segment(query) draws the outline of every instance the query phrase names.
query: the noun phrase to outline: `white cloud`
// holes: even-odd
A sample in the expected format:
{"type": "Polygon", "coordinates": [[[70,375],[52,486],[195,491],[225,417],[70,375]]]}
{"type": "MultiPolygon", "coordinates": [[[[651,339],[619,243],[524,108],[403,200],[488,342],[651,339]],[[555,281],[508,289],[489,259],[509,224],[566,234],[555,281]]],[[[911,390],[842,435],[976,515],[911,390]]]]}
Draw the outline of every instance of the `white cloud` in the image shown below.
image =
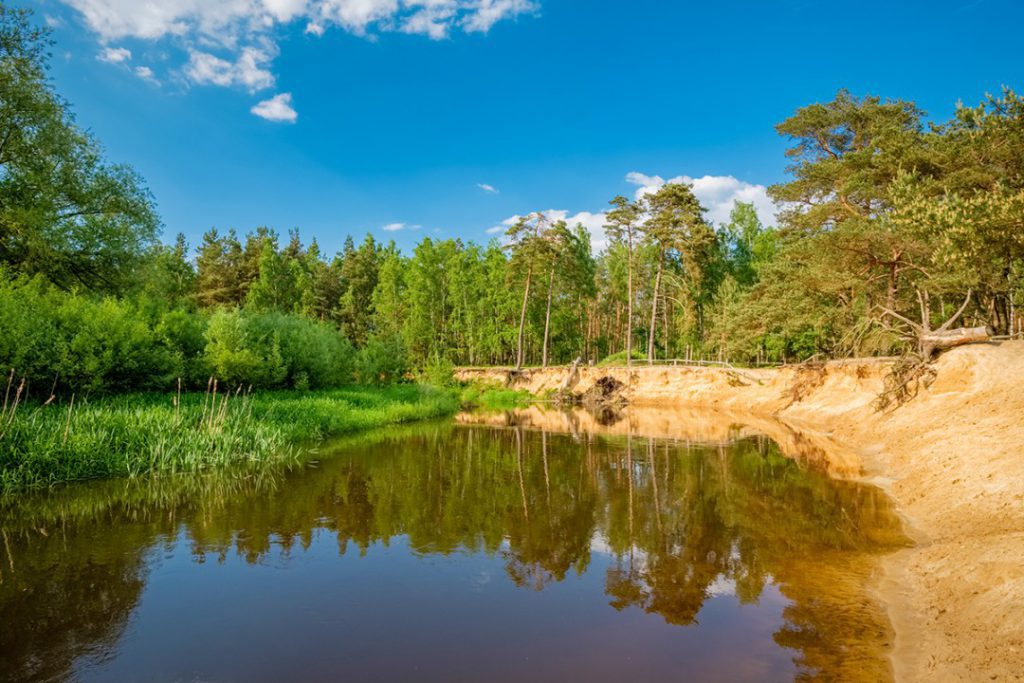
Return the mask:
{"type": "Polygon", "coordinates": [[[648,175],[634,171],[626,175],[626,181],[639,186],[635,192],[636,199],[654,192],[666,183],[683,183],[692,185],[694,194],[706,210],[706,218],[715,225],[727,223],[735,202],[739,201],[753,204],[762,223],[767,226],[775,224],[776,205],[767,195],[767,188],[763,185],[746,182],[731,176],[713,176],[707,175],[696,178],[685,175],[676,176],[667,180],[657,175],[648,175]]]}
{"type": "Polygon", "coordinates": [[[491,185],[486,183],[478,183],[477,187],[484,191],[488,193],[496,194],[500,193],[498,189],[491,185]]]}
{"type": "Polygon", "coordinates": [[[158,82],[151,68],[147,66],[136,66],[134,72],[138,77],[151,83],[158,84],[158,82]]]}
{"type": "Polygon", "coordinates": [[[119,64],[130,60],[132,55],[131,51],[126,48],[120,47],[116,48],[112,47],[105,47],[97,56],[97,60],[113,64],[119,64]]]}
{"type": "MultiPolygon", "coordinates": [[[[319,36],[333,26],[359,36],[391,31],[422,35],[435,40],[447,38],[452,31],[461,28],[465,33],[486,32],[497,22],[538,11],[536,0],[59,0],[78,11],[87,27],[98,37],[102,45],[127,38],[154,41],[172,38],[171,46],[182,49],[187,58],[182,71],[191,82],[228,86],[239,86],[253,92],[273,86],[275,79],[269,67],[278,52],[276,37],[279,29],[293,22],[304,22],[306,34],[319,36]]],[[[101,55],[114,56],[119,48],[105,48],[101,55]]]]}
{"type": "MultiPolygon", "coordinates": [[[[564,221],[571,229],[580,223],[591,235],[591,243],[594,250],[599,251],[607,247],[607,238],[604,231],[606,214],[602,212],[581,211],[570,214],[570,210],[560,209],[548,209],[540,212],[550,221],[564,221]]],[[[513,215],[503,220],[500,224],[484,230],[488,234],[501,234],[523,217],[519,215],[513,215]]]]}
{"type": "Polygon", "coordinates": [[[506,18],[515,17],[520,14],[533,13],[539,9],[539,5],[531,0],[479,0],[475,4],[475,10],[464,17],[462,23],[464,30],[468,32],[478,32],[487,33],[494,24],[506,18]]]}
{"type": "Polygon", "coordinates": [[[260,102],[252,107],[250,111],[255,115],[265,119],[269,121],[293,123],[297,120],[297,112],[291,105],[292,95],[289,93],[282,93],[260,102]]]}
{"type": "Polygon", "coordinates": [[[193,83],[223,86],[240,85],[252,93],[275,85],[274,75],[264,67],[274,56],[270,48],[247,47],[242,49],[236,61],[232,62],[209,53],[196,50],[191,50],[189,61],[184,68],[184,74],[193,83]]]}
{"type": "Polygon", "coordinates": [[[388,232],[395,232],[405,230],[418,230],[422,228],[422,226],[418,224],[409,224],[402,222],[392,222],[381,227],[381,230],[388,232]]]}
{"type": "Polygon", "coordinates": [[[432,2],[425,2],[425,6],[411,14],[402,21],[400,29],[404,33],[425,35],[434,40],[441,40],[448,37],[452,19],[457,11],[457,4],[443,0],[432,2]]]}
{"type": "MultiPolygon", "coordinates": [[[[765,226],[774,225],[775,204],[768,198],[765,186],[743,181],[731,176],[713,176],[707,175],[697,178],[681,175],[666,180],[660,176],[631,172],[626,175],[627,182],[638,186],[634,193],[637,199],[654,192],[666,183],[684,183],[693,185],[694,194],[706,209],[706,217],[716,225],[727,222],[734,203],[738,201],[753,203],[760,219],[765,226]]],[[[565,209],[548,209],[541,212],[550,221],[564,220],[571,228],[580,223],[590,234],[592,246],[596,252],[607,248],[608,240],[604,227],[607,219],[605,211],[578,211],[573,213],[565,209]]],[[[514,215],[505,219],[499,224],[486,229],[485,234],[500,235],[520,219],[521,215],[514,215]]]]}

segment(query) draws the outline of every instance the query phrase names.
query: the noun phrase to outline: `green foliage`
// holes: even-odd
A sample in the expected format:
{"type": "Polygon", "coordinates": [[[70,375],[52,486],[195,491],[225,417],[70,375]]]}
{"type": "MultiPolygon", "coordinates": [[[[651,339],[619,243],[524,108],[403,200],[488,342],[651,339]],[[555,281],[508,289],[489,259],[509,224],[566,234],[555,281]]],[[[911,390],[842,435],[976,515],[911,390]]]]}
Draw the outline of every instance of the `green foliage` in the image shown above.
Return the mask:
{"type": "Polygon", "coordinates": [[[230,386],[248,386],[269,388],[284,387],[308,389],[343,385],[351,381],[353,351],[350,343],[336,330],[327,325],[296,316],[279,313],[258,313],[236,309],[218,311],[211,316],[204,355],[214,377],[230,386]]]}
{"type": "Polygon", "coordinates": [[[499,385],[494,385],[479,383],[473,383],[464,387],[460,393],[461,403],[468,408],[481,408],[489,410],[509,410],[525,406],[536,401],[535,397],[527,391],[508,389],[499,385]]]}
{"type": "MultiPolygon", "coordinates": [[[[626,350],[607,356],[597,363],[597,367],[609,367],[622,366],[626,365],[627,355],[626,350]]],[[[638,351],[634,350],[632,353],[632,359],[635,361],[641,361],[646,359],[646,355],[638,351]]]]}
{"type": "Polygon", "coordinates": [[[670,182],[634,200],[615,196],[605,219],[609,244],[595,256],[587,229],[536,211],[511,222],[504,245],[424,238],[408,256],[368,235],[359,245],[350,236],[334,257],[322,254],[315,240],[305,247],[296,229],[284,240],[262,225],[241,238],[233,231],[207,231],[193,256],[182,236],[172,246],[155,243],[158,224],[147,191],[129,169],[105,163],[97,141],[74,125],[67,106],[45,77],[49,34],[31,23],[29,11],[0,8],[0,264],[7,300],[0,302],[0,360],[28,378],[34,392],[55,384],[59,390],[106,392],[166,387],[180,376],[186,386],[202,386],[209,375],[233,385],[306,388],[401,381],[416,367],[438,382],[447,382],[447,364],[471,365],[568,363],[578,357],[587,361],[646,347],[648,358],[703,355],[741,362],[900,352],[906,345],[891,319],[942,319],[971,292],[965,321],[1004,333],[1023,329],[1017,312],[1024,287],[1024,99],[1007,89],[973,107],[960,106],[952,120],[923,125],[923,112],[910,102],[839,92],[831,101],[803,106],[776,127],[788,141],[789,179],[768,191],[779,205],[779,226],[763,226],[753,205],[737,202],[726,225],[710,226],[691,185],[670,182]]]}
{"type": "Polygon", "coordinates": [[[355,356],[355,377],[358,383],[370,385],[384,385],[403,381],[411,371],[406,348],[401,338],[395,335],[371,337],[355,356]]]}
{"type": "Polygon", "coordinates": [[[237,310],[222,310],[211,315],[204,354],[214,376],[230,387],[245,386],[267,387],[278,386],[284,382],[287,372],[281,353],[279,336],[272,330],[254,324],[255,316],[249,316],[237,310]]]}
{"type": "Polygon", "coordinates": [[[138,306],[128,301],[110,298],[98,299],[63,292],[47,284],[39,276],[30,280],[23,277],[10,280],[0,277],[0,346],[0,366],[14,372],[17,378],[24,378],[38,396],[55,386],[73,392],[107,392],[140,389],[170,388],[172,381],[182,370],[183,351],[174,347],[171,338],[158,334],[138,306]]]}
{"type": "Polygon", "coordinates": [[[203,470],[215,467],[255,468],[268,463],[294,459],[298,454],[290,444],[391,424],[453,414],[460,404],[453,392],[406,386],[381,389],[354,388],[315,392],[275,392],[267,394],[194,393],[181,395],[180,401],[166,394],[140,394],[47,405],[23,404],[5,414],[4,425],[0,432],[0,493],[92,478],[203,470]]]}
{"type": "Polygon", "coordinates": [[[107,164],[98,141],[75,125],[68,104],[55,93],[46,75],[51,44],[48,31],[32,24],[30,11],[0,5],[0,138],[3,142],[0,163],[0,260],[14,273],[39,274],[64,287],[82,286],[111,293],[125,290],[148,247],[155,243],[159,224],[151,197],[134,171],[127,166],[107,164]]]}
{"type": "Polygon", "coordinates": [[[21,277],[0,277],[0,367],[26,381],[35,396],[54,389],[59,393],[103,393],[176,388],[179,377],[186,388],[205,386],[209,377],[229,386],[316,388],[340,386],[352,382],[355,353],[350,343],[334,326],[294,315],[227,309],[208,315],[182,308],[170,309],[149,305],[143,300],[100,298],[62,291],[38,278],[21,277]]]}
{"type": "Polygon", "coordinates": [[[427,386],[442,387],[448,387],[453,386],[457,383],[454,376],[455,366],[447,357],[441,356],[429,359],[418,376],[418,382],[427,386]]]}

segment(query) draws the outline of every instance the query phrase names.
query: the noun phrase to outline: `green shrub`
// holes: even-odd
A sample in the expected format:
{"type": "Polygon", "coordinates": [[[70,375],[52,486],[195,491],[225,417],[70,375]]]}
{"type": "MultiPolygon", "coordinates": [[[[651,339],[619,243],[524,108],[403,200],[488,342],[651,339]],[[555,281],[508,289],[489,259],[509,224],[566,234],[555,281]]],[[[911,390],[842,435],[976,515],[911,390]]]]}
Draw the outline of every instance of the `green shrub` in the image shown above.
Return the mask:
{"type": "Polygon", "coordinates": [[[277,313],[264,313],[248,315],[248,325],[258,338],[275,338],[278,342],[280,355],[285,371],[283,386],[300,389],[312,389],[344,385],[352,381],[354,351],[349,341],[334,327],[302,317],[277,313]]]}
{"type": "Polygon", "coordinates": [[[225,310],[214,313],[209,323],[205,353],[206,363],[214,377],[230,386],[241,385],[268,388],[285,388],[312,389],[338,386],[352,382],[354,351],[349,341],[334,327],[302,317],[274,312],[259,313],[243,310],[225,310]]]}
{"type": "Polygon", "coordinates": [[[161,314],[156,324],[156,333],[161,342],[175,355],[181,366],[181,379],[185,387],[195,387],[204,385],[212,373],[205,356],[208,317],[202,314],[178,309],[161,314]]]}
{"type": "Polygon", "coordinates": [[[209,323],[205,353],[206,361],[214,377],[229,387],[239,386],[272,387],[282,384],[287,372],[281,356],[279,339],[276,333],[257,329],[241,310],[222,310],[212,315],[209,323]]]}
{"type": "Polygon", "coordinates": [[[398,335],[372,336],[363,348],[357,353],[355,363],[355,376],[358,383],[370,385],[384,385],[402,381],[410,372],[410,365],[406,347],[398,335]]]}
{"type": "Polygon", "coordinates": [[[450,387],[456,384],[454,376],[455,365],[445,356],[432,356],[428,362],[419,373],[418,380],[421,384],[437,387],[450,387]]]}
{"type": "Polygon", "coordinates": [[[0,280],[0,363],[8,372],[13,369],[16,376],[23,377],[36,394],[47,392],[55,386],[60,390],[81,393],[95,393],[147,389],[169,388],[182,369],[182,357],[166,344],[148,322],[145,315],[132,302],[109,298],[97,299],[58,290],[37,279],[18,278],[13,280],[0,280]]]}

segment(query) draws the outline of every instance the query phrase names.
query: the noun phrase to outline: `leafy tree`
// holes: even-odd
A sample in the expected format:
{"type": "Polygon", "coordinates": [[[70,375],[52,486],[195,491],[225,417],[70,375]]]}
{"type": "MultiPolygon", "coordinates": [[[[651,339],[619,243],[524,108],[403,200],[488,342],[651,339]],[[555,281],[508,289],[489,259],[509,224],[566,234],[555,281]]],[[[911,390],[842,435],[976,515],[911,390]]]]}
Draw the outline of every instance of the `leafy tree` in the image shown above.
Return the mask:
{"type": "Polygon", "coordinates": [[[552,302],[555,287],[556,273],[572,255],[571,247],[573,239],[573,235],[565,222],[560,220],[550,224],[542,234],[544,248],[542,254],[548,262],[548,289],[546,301],[544,329],[542,347],[542,367],[548,367],[548,349],[549,345],[552,302]]]}
{"type": "Polygon", "coordinates": [[[698,279],[706,259],[708,247],[714,244],[715,237],[713,231],[703,218],[703,209],[694,195],[689,185],[670,183],[643,198],[643,207],[646,217],[642,229],[645,240],[655,248],[657,253],[656,272],[651,300],[651,321],[648,340],[648,362],[653,363],[655,352],[655,331],[657,323],[658,299],[667,255],[671,252],[678,254],[687,277],[691,282],[698,279]]]}
{"type": "Polygon", "coordinates": [[[249,288],[246,298],[247,305],[258,311],[293,312],[300,308],[301,294],[299,287],[303,273],[298,258],[287,251],[278,252],[273,242],[268,240],[264,242],[258,270],[258,276],[249,288]]]}
{"type": "Polygon", "coordinates": [[[243,278],[243,255],[242,248],[233,230],[222,237],[215,228],[205,233],[196,258],[196,288],[195,295],[199,304],[206,307],[212,307],[221,305],[238,306],[244,301],[243,278]]]}
{"type": "Polygon", "coordinates": [[[347,240],[341,258],[341,273],[344,285],[344,292],[340,300],[339,313],[342,329],[347,337],[357,345],[365,344],[371,333],[373,291],[377,285],[379,264],[381,256],[380,247],[369,233],[357,250],[350,239],[347,240]]]}
{"type": "Polygon", "coordinates": [[[123,292],[146,252],[156,241],[159,225],[151,196],[131,167],[106,163],[98,141],[76,126],[68,104],[55,93],[46,75],[51,41],[47,30],[33,25],[31,11],[0,5],[0,261],[16,272],[42,274],[62,288],[77,286],[108,292],[123,292]]]}
{"type": "Polygon", "coordinates": [[[373,327],[382,334],[392,336],[402,334],[409,314],[408,299],[410,295],[406,283],[406,263],[392,241],[384,250],[378,277],[378,282],[372,296],[373,318],[373,327]]]}
{"type": "Polygon", "coordinates": [[[626,366],[632,365],[632,345],[634,290],[634,246],[640,236],[640,227],[641,209],[637,202],[631,202],[621,195],[616,197],[609,203],[616,208],[607,213],[605,230],[612,243],[618,245],[624,245],[626,252],[627,280],[627,288],[626,299],[627,304],[626,325],[626,366]]]}
{"type": "Polygon", "coordinates": [[[521,368],[525,360],[524,338],[527,310],[533,276],[541,261],[548,251],[546,234],[550,226],[550,221],[541,211],[520,218],[505,232],[509,240],[509,248],[511,252],[511,260],[510,275],[517,275],[525,270],[523,277],[523,297],[520,311],[516,350],[516,371],[521,368]]]}

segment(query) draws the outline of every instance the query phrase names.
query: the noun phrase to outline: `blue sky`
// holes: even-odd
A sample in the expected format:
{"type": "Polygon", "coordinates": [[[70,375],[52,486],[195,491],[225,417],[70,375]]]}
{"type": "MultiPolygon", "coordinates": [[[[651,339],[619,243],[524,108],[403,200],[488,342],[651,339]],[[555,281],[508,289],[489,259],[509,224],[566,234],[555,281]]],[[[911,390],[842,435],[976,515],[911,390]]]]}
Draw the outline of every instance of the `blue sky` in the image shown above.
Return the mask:
{"type": "Polygon", "coordinates": [[[332,253],[348,233],[396,240],[405,249],[425,235],[456,236],[485,242],[510,215],[551,209],[598,230],[608,199],[674,178],[691,179],[714,219],[722,217],[735,197],[754,201],[770,215],[762,187],[785,178],[784,142],[772,127],[803,104],[830,99],[838,89],[914,100],[934,118],[949,117],[958,99],[971,104],[1005,84],[1022,90],[1024,3],[1014,0],[812,2],[808,0],[741,2],[566,0],[40,0],[30,4],[54,29],[53,77],[58,90],[71,101],[79,122],[100,137],[111,159],[135,166],[155,195],[168,239],[182,231],[194,245],[209,227],[247,229],[266,224],[283,233],[294,226],[332,253]]]}

